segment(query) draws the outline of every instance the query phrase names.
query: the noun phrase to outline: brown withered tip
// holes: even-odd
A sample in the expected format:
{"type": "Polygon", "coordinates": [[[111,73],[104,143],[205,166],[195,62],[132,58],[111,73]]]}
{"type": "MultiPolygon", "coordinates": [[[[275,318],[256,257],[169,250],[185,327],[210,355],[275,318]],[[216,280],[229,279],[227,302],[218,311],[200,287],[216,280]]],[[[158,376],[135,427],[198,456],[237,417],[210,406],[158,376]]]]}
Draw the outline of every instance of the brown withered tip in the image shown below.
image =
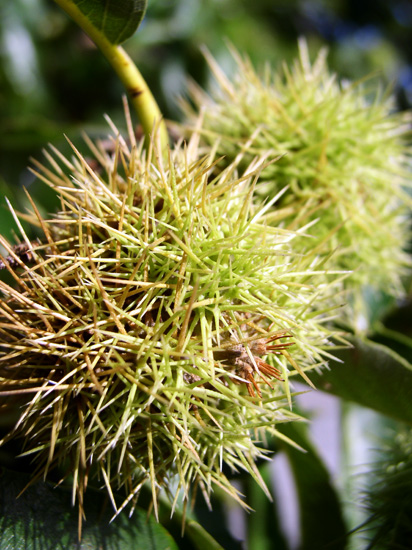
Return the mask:
{"type": "Polygon", "coordinates": [[[248,347],[252,357],[249,354],[246,347],[242,344],[234,344],[231,348],[214,351],[214,359],[236,368],[235,372],[239,377],[243,379],[247,387],[248,392],[251,397],[256,397],[255,389],[259,397],[262,395],[254,374],[261,378],[263,382],[273,389],[273,386],[266,376],[277,379],[279,381],[284,381],[278,369],[262,360],[260,356],[269,353],[279,354],[287,348],[293,345],[293,342],[281,342],[273,344],[273,342],[280,339],[294,337],[286,331],[281,331],[268,339],[258,339],[251,342],[248,347]]]}

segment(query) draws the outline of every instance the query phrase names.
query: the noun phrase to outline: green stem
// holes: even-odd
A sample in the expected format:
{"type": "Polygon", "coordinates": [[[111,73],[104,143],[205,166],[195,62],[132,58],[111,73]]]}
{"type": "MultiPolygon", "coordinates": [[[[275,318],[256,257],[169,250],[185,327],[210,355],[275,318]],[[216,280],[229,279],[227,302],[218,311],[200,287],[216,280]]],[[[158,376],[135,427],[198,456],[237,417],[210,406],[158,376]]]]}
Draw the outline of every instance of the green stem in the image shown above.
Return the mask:
{"type": "MultiPolygon", "coordinates": [[[[209,550],[225,550],[215,539],[210,533],[208,533],[204,527],[194,519],[186,518],[184,524],[184,529],[185,535],[192,543],[196,550],[202,550],[207,548],[209,550]]],[[[183,523],[183,513],[179,510],[175,510],[173,515],[172,521],[181,527],[183,523]]],[[[169,519],[170,517],[170,512],[171,508],[166,500],[161,502],[165,506],[169,513],[169,519]]],[[[168,520],[161,521],[162,526],[167,527],[168,520]]]]}
{"type": "Polygon", "coordinates": [[[166,126],[159,108],[156,101],[141,74],[131,59],[122,47],[111,43],[100,30],[98,30],[82,12],[77,7],[71,0],[54,0],[88,35],[102,52],[115,70],[127,91],[141,123],[147,142],[154,130],[158,129],[158,133],[162,150],[166,149],[168,142],[168,136],[166,126]]]}

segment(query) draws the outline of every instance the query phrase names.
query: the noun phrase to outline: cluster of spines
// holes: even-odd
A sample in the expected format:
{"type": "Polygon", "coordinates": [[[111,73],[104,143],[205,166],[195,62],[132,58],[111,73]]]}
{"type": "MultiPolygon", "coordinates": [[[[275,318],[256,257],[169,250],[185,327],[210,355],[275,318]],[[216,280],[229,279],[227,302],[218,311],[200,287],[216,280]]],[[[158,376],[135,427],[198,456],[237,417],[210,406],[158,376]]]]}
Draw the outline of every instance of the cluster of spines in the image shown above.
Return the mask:
{"type": "Polygon", "coordinates": [[[394,112],[392,98],[379,91],[369,91],[365,82],[341,83],[327,67],[325,50],[320,52],[313,64],[310,60],[306,43],[301,41],[299,58],[291,68],[285,64],[277,71],[269,68],[260,76],[249,61],[233,51],[237,66],[236,74],[229,80],[212,57],[206,54],[218,84],[217,90],[209,95],[195,87],[191,88],[194,110],[188,102],[183,104],[189,128],[197,124],[200,111],[203,143],[216,148],[218,154],[223,156],[220,167],[230,162],[242,151],[243,162],[264,154],[267,160],[278,160],[268,164],[262,171],[255,195],[265,201],[287,186],[288,190],[276,204],[276,223],[292,229],[312,221],[311,234],[321,242],[323,253],[334,250],[334,257],[328,266],[353,272],[346,280],[349,299],[353,306],[346,321],[364,311],[363,296],[366,287],[398,297],[404,295],[403,277],[410,271],[411,262],[407,251],[410,234],[409,212],[410,206],[410,147],[406,137],[410,127],[409,114],[394,112]]]}
{"type": "Polygon", "coordinates": [[[43,219],[32,201],[32,214],[25,217],[43,233],[42,245],[28,239],[17,218],[24,242],[18,249],[2,241],[8,252],[2,263],[14,278],[15,286],[0,282],[3,299],[0,309],[0,391],[5,395],[28,396],[27,405],[10,437],[19,435],[26,439],[26,453],[36,455],[37,476],[43,476],[56,467],[73,475],[73,498],[77,497],[81,509],[89,477],[103,481],[115,507],[114,490],[125,485],[128,496],[123,504],[135,501],[144,482],[150,481],[156,510],[156,495],[176,473],[186,502],[191,487],[199,485],[207,499],[216,484],[238,499],[237,493],[221,470],[224,462],[234,469],[245,469],[264,487],[254,460],[267,454],[260,444],[265,429],[275,433],[277,424],[297,417],[285,406],[290,400],[289,376],[297,372],[307,378],[306,371],[327,362],[330,331],[324,324],[329,314],[328,297],[340,289],[339,275],[325,272],[315,253],[293,255],[293,240],[307,237],[267,224],[267,208],[254,205],[254,188],[263,163],[253,162],[242,175],[237,175],[240,157],[216,176],[213,155],[199,160],[194,137],[187,147],[179,143],[166,160],[152,148],[146,153],[129,137],[129,144],[116,132],[111,152],[100,149],[87,139],[99,166],[98,170],[73,147],[75,158],[68,160],[55,150],[47,154],[52,170],[36,162],[36,174],[59,193],[62,210],[48,220],[43,219]]]}

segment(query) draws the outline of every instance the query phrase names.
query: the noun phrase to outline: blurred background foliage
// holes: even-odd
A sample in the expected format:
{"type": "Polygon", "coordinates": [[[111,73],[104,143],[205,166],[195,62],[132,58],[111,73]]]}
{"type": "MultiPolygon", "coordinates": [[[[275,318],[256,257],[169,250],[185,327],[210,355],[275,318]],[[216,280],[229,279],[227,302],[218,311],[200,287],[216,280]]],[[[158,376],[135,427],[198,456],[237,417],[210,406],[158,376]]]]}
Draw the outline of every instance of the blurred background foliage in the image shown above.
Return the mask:
{"type": "MultiPolygon", "coordinates": [[[[297,37],[305,36],[314,55],[323,44],[329,47],[329,65],[342,77],[356,79],[377,71],[384,85],[392,83],[401,108],[408,108],[412,102],[412,44],[410,37],[412,22],[412,4],[407,0],[386,1],[382,0],[227,0],[150,0],[146,17],[138,33],[125,46],[147,80],[167,118],[179,118],[176,96],[184,92],[187,75],[204,86],[208,84],[209,73],[199,47],[205,44],[225,67],[231,63],[226,42],[233,43],[239,50],[248,54],[258,66],[267,60],[275,64],[292,60],[297,54],[297,37]]],[[[115,120],[122,120],[121,94],[123,90],[120,82],[101,54],[75,24],[50,0],[14,0],[0,3],[0,176],[10,185],[30,184],[31,178],[25,169],[29,156],[39,157],[39,150],[49,141],[60,144],[63,132],[74,138],[80,127],[92,133],[106,126],[101,113],[107,113],[115,120]]]]}
{"type": "MultiPolygon", "coordinates": [[[[126,43],[126,49],[142,72],[167,118],[178,119],[180,114],[176,99],[184,92],[188,76],[206,88],[212,79],[200,50],[204,44],[228,71],[232,62],[227,46],[228,42],[249,55],[257,67],[268,61],[276,65],[285,61],[290,62],[297,56],[297,37],[305,36],[314,57],[322,45],[329,48],[329,65],[340,77],[355,80],[375,72],[383,87],[392,86],[400,110],[410,108],[412,104],[412,3],[407,0],[255,0],[149,0],[147,15],[138,33],[126,43]]],[[[36,181],[26,168],[30,157],[41,158],[41,149],[51,142],[64,151],[68,151],[63,134],[67,134],[75,143],[79,141],[81,132],[86,131],[89,135],[106,134],[107,126],[102,115],[106,112],[119,126],[123,127],[122,85],[102,55],[76,25],[50,0],[3,0],[0,4],[0,195],[7,195],[18,208],[24,208],[24,199],[18,188],[25,185],[45,213],[56,206],[53,194],[36,181]]],[[[395,432],[399,425],[359,407],[340,404],[336,415],[342,429],[340,479],[341,498],[349,509],[353,498],[352,455],[360,452],[359,441],[365,440],[367,432],[373,432],[376,446],[388,427],[395,432]]],[[[255,488],[244,486],[245,491],[260,514],[251,515],[245,532],[225,543],[225,548],[237,548],[235,540],[247,536],[250,548],[288,548],[274,522],[271,506],[255,488]],[[253,536],[271,534],[267,542],[256,541],[253,536]],[[267,529],[255,524],[267,522],[267,529]]],[[[2,198],[0,209],[0,232],[8,237],[12,234],[12,220],[2,198]]],[[[329,480],[316,455],[307,456],[315,478],[328,487],[329,480]]],[[[351,508],[346,514],[348,529],[357,525],[364,519],[351,508]]],[[[403,327],[410,314],[410,307],[396,317],[403,327]]],[[[221,527],[218,509],[210,520],[214,529],[221,527]]],[[[302,455],[291,455],[288,460],[299,469],[302,455]]],[[[350,548],[367,548],[363,543],[352,542],[350,548]]],[[[329,548],[343,548],[346,544],[340,540],[329,548]]],[[[319,514],[319,521],[325,523],[324,505],[319,514]]],[[[370,455],[361,453],[361,460],[369,461],[370,455]]],[[[307,542],[300,547],[317,550],[307,542]]],[[[308,494],[314,494],[317,488],[311,487],[308,494]]]]}

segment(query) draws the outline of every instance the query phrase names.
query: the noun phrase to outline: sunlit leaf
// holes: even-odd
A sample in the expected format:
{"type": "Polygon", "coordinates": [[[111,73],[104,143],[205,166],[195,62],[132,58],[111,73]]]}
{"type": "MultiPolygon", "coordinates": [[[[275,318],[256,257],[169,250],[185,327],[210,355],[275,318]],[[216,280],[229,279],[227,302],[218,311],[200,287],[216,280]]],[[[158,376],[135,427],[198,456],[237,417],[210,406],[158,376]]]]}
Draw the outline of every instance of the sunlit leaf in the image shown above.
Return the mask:
{"type": "MultiPolygon", "coordinates": [[[[147,0],[70,0],[63,3],[70,3],[75,4],[80,11],[84,14],[92,25],[99,31],[113,44],[120,44],[133,35],[139,26],[145,14],[147,4],[147,0]]],[[[61,6],[63,2],[59,2],[61,6]]]]}

